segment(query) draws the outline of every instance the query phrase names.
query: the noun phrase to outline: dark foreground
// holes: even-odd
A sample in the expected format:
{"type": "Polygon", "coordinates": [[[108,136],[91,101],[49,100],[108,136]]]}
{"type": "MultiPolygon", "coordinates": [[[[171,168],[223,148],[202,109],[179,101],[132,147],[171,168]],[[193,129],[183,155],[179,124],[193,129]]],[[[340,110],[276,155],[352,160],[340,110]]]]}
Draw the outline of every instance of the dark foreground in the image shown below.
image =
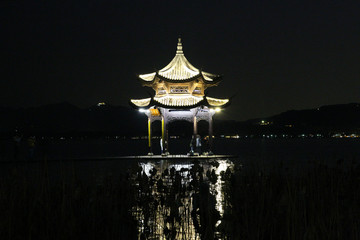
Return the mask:
{"type": "Polygon", "coordinates": [[[341,158],[333,168],[319,163],[309,163],[313,165],[300,175],[289,174],[290,170],[280,164],[276,171],[264,172],[261,166],[243,168],[241,161],[214,160],[183,162],[160,161],[156,162],[136,162],[117,175],[94,175],[84,179],[76,170],[57,168],[58,174],[55,180],[49,173],[49,163],[44,161],[37,165],[38,171],[33,171],[34,165],[31,163],[8,166],[8,173],[1,176],[0,191],[0,239],[360,239],[360,169],[356,163],[344,168],[341,158]]]}

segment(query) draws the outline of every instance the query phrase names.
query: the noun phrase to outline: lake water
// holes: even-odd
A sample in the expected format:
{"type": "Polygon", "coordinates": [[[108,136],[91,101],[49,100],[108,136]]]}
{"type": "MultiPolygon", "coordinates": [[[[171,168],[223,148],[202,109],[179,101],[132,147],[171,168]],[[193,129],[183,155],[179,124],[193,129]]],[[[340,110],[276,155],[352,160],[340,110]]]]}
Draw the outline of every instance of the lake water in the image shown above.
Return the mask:
{"type": "MultiPolygon", "coordinates": [[[[328,165],[332,165],[342,158],[345,163],[358,162],[360,157],[360,139],[251,139],[223,139],[217,138],[214,142],[213,152],[216,154],[228,154],[237,155],[244,165],[260,165],[268,169],[277,167],[279,164],[294,169],[300,169],[310,162],[322,162],[328,165]]],[[[94,158],[139,155],[146,155],[148,151],[146,139],[142,140],[115,140],[111,139],[107,140],[59,140],[43,141],[39,139],[36,145],[34,159],[42,159],[45,153],[49,161],[54,160],[94,158]]],[[[190,139],[171,139],[169,145],[169,152],[172,154],[186,154],[189,150],[189,145],[190,139]]],[[[9,141],[1,141],[0,148],[0,161],[13,161],[14,157],[13,144],[9,141]]],[[[27,144],[23,140],[18,153],[17,160],[26,160],[28,156],[27,144]]],[[[122,160],[121,162],[105,161],[90,164],[90,166],[103,166],[107,164],[112,168],[114,164],[126,165],[132,162],[122,160]]],[[[153,140],[153,151],[155,155],[160,153],[159,139],[153,140]]],[[[87,168],[88,163],[75,163],[81,168],[87,168]]]]}

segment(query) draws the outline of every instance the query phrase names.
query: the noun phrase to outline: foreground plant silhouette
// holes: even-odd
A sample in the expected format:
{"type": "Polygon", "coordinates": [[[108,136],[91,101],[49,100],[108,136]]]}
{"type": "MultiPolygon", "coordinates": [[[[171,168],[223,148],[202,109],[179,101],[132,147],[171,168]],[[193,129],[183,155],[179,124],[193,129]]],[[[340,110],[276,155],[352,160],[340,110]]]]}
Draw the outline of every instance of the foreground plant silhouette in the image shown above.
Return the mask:
{"type": "Polygon", "coordinates": [[[84,182],[76,180],[76,178],[64,179],[54,182],[50,181],[46,167],[40,176],[29,175],[26,169],[16,169],[13,173],[8,176],[2,178],[0,185],[0,239],[137,239],[137,234],[136,221],[133,219],[129,210],[134,199],[132,194],[133,189],[129,180],[126,176],[122,175],[119,179],[111,179],[111,177],[105,177],[101,182],[84,182]]]}
{"type": "Polygon", "coordinates": [[[290,174],[280,166],[277,172],[264,173],[257,168],[247,171],[235,164],[234,170],[227,169],[217,176],[214,170],[219,166],[215,162],[193,163],[190,167],[177,170],[173,168],[161,170],[153,168],[147,175],[140,166],[118,177],[108,176],[98,176],[86,181],[78,179],[76,175],[64,176],[56,181],[50,179],[45,163],[39,175],[30,175],[26,169],[16,168],[6,176],[1,176],[0,189],[0,239],[164,239],[321,239],[360,239],[360,168],[354,165],[345,171],[340,160],[337,166],[331,168],[321,164],[314,164],[311,169],[296,176],[290,174]],[[216,184],[221,184],[221,199],[218,195],[216,184]],[[217,201],[221,201],[223,212],[217,210],[217,201]]]}
{"type": "Polygon", "coordinates": [[[276,173],[266,174],[259,172],[249,175],[236,170],[233,174],[222,174],[222,178],[225,182],[223,191],[225,196],[225,211],[219,227],[226,239],[360,239],[360,168],[354,166],[345,171],[340,163],[333,168],[320,164],[315,164],[310,171],[296,176],[276,173]]]}

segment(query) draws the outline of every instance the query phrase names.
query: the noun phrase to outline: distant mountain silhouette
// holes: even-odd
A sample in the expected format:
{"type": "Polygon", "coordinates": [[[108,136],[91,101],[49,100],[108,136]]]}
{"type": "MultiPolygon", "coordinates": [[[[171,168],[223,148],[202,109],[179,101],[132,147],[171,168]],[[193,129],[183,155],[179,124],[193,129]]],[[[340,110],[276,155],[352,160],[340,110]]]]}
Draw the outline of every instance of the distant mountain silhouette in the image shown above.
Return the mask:
{"type": "Polygon", "coordinates": [[[17,129],[26,134],[41,134],[45,135],[62,134],[76,134],[84,132],[95,132],[107,134],[110,133],[115,134],[126,135],[139,134],[146,129],[146,116],[128,107],[106,105],[100,106],[95,106],[85,109],[79,108],[66,102],[48,105],[32,108],[0,108],[0,113],[2,117],[0,119],[0,132],[7,132],[17,129]]]}
{"type": "MultiPolygon", "coordinates": [[[[67,102],[61,103],[29,108],[18,108],[0,107],[0,133],[12,133],[16,128],[25,134],[54,135],[60,134],[77,135],[88,134],[133,136],[146,134],[146,116],[129,107],[105,105],[97,106],[97,105],[84,109],[79,108],[67,102]]],[[[275,133],[286,133],[295,134],[303,132],[318,132],[327,133],[337,131],[360,131],[360,103],[351,103],[349,104],[344,104],[324,106],[315,109],[299,110],[291,110],[270,117],[258,119],[253,119],[245,121],[221,120],[215,120],[215,134],[252,134],[275,133]]],[[[171,134],[184,136],[183,128],[188,127],[190,130],[184,134],[189,135],[192,133],[191,124],[175,123],[171,129],[171,134]]],[[[203,124],[202,128],[204,133],[208,132],[203,124]]]]}
{"type": "Polygon", "coordinates": [[[321,108],[306,110],[295,110],[289,111],[270,117],[269,120],[278,125],[286,125],[290,124],[295,125],[323,127],[340,127],[351,128],[360,126],[360,104],[356,103],[352,103],[350,104],[332,105],[320,107],[321,108]]]}
{"type": "Polygon", "coordinates": [[[315,109],[297,110],[291,110],[272,116],[265,118],[252,119],[241,123],[237,123],[236,129],[241,133],[283,133],[297,134],[302,133],[314,133],[316,132],[326,134],[341,131],[345,131],[359,132],[360,128],[360,103],[351,103],[349,104],[327,105],[315,109]]]}

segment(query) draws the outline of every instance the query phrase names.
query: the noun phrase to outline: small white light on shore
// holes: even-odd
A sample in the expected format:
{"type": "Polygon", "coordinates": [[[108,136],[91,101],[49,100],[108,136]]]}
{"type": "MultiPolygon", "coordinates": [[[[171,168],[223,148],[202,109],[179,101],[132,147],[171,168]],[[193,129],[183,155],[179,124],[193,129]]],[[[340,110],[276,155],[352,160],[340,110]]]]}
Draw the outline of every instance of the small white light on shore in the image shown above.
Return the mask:
{"type": "Polygon", "coordinates": [[[147,109],[141,109],[143,108],[139,109],[139,113],[140,112],[144,113],[148,111],[147,109]]]}

